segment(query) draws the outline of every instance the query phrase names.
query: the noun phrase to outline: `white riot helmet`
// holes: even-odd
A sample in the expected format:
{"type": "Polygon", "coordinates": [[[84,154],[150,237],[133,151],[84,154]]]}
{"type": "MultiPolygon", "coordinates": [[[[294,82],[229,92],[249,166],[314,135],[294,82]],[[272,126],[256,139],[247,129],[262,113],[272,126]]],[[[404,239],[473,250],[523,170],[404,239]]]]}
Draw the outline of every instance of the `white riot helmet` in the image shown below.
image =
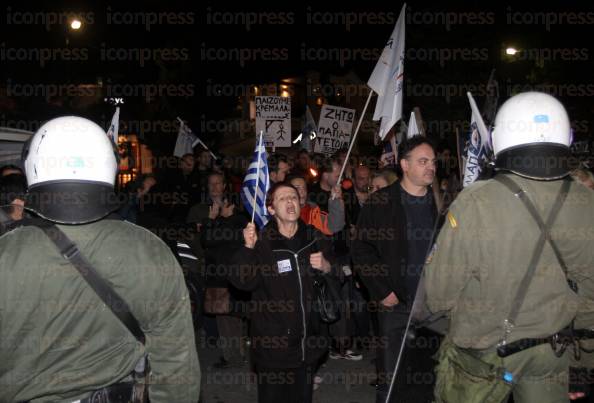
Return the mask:
{"type": "Polygon", "coordinates": [[[495,164],[498,169],[511,171],[519,175],[533,179],[546,180],[552,180],[561,178],[567,175],[575,163],[570,153],[571,133],[570,123],[566,110],[558,100],[548,94],[537,92],[525,92],[512,97],[501,106],[496,116],[492,137],[493,148],[496,159],[495,164]]]}
{"type": "Polygon", "coordinates": [[[90,222],[103,218],[119,206],[114,193],[114,186],[118,165],[114,146],[101,127],[89,120],[74,116],[67,116],[50,120],[40,127],[23,151],[24,166],[29,188],[26,201],[26,207],[48,220],[60,223],[76,224],[90,222]]]}

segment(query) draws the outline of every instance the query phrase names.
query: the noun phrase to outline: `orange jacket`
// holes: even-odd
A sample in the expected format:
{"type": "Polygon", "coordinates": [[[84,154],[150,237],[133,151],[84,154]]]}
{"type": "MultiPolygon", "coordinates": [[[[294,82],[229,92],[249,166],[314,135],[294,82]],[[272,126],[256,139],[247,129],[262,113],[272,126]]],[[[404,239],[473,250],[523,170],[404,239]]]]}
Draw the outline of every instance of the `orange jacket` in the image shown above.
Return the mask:
{"type": "Polygon", "coordinates": [[[320,231],[326,235],[332,235],[332,233],[328,227],[328,213],[321,210],[319,206],[315,205],[306,204],[303,208],[302,206],[300,217],[305,223],[313,226],[320,231]]]}

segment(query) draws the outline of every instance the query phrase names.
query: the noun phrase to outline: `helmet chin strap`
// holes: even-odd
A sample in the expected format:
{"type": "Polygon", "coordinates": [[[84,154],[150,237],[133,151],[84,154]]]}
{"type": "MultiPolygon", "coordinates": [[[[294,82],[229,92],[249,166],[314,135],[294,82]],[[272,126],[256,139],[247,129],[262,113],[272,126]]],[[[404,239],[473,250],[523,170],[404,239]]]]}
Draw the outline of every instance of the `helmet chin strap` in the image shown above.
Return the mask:
{"type": "Polygon", "coordinates": [[[67,220],[59,219],[54,216],[49,216],[45,215],[39,211],[29,207],[24,207],[24,209],[46,220],[59,224],[75,225],[86,224],[103,219],[111,212],[106,212],[103,216],[99,217],[95,217],[92,219],[72,220],[67,220]]]}
{"type": "Polygon", "coordinates": [[[542,181],[552,181],[561,179],[569,175],[569,172],[559,176],[547,177],[541,177],[531,176],[525,173],[520,172],[520,171],[509,168],[503,168],[497,167],[494,169],[498,172],[510,172],[514,174],[528,179],[542,181]]]}

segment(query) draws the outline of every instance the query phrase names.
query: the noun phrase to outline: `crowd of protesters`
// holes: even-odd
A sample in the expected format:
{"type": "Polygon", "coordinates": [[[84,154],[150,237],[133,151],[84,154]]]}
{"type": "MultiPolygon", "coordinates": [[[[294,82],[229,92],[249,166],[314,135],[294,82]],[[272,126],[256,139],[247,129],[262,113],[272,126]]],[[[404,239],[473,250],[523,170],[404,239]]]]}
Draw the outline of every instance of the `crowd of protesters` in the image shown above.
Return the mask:
{"type": "MultiPolygon", "coordinates": [[[[385,388],[385,373],[389,371],[380,352],[387,347],[380,342],[383,331],[381,315],[368,304],[378,303],[373,285],[361,280],[366,272],[357,270],[352,251],[356,246],[357,222],[370,195],[395,183],[404,174],[393,166],[381,166],[380,159],[352,157],[346,163],[344,178],[338,183],[339,175],[347,154],[343,149],[331,156],[314,155],[302,149],[293,154],[273,153],[267,159],[271,189],[267,199],[270,223],[265,231],[257,233],[239,197],[247,159],[213,159],[208,151],[196,148],[196,153],[182,156],[176,169],[139,176],[122,188],[124,204],[116,213],[123,219],[149,229],[163,239],[177,257],[184,272],[192,304],[197,341],[220,348],[221,357],[213,366],[219,370],[252,366],[258,373],[260,401],[273,401],[286,393],[266,381],[271,373],[298,379],[296,388],[292,393],[300,403],[311,400],[311,391],[320,387],[321,377],[314,375],[326,359],[361,360],[365,350],[377,350],[377,387],[385,388]],[[341,315],[334,323],[323,323],[312,313],[312,276],[304,275],[300,297],[291,294],[297,289],[297,280],[271,278],[258,281],[256,274],[235,276],[238,263],[245,265],[252,261],[256,267],[270,266],[277,249],[291,250],[296,255],[318,256],[319,260],[285,258],[291,271],[299,264],[304,272],[328,271],[335,280],[341,315]],[[302,328],[297,325],[298,314],[289,325],[281,326],[283,315],[298,311],[298,304],[305,301],[307,306],[302,328]],[[305,358],[303,363],[293,342],[300,337],[291,333],[307,333],[309,347],[302,351],[305,358]],[[265,337],[286,336],[288,331],[290,338],[271,347],[266,345],[265,337]],[[270,312],[270,303],[276,304],[282,316],[270,312]],[[254,241],[259,235],[260,244],[254,248],[254,241]],[[253,352],[250,361],[249,346],[253,352]]],[[[24,214],[23,204],[26,182],[19,167],[5,167],[2,171],[1,192],[3,208],[2,231],[10,230],[24,214]]],[[[456,170],[444,163],[440,171],[449,174],[441,179],[457,184],[456,170]]],[[[445,183],[440,194],[446,197],[450,188],[445,183]]],[[[427,164],[436,170],[437,159],[433,158],[427,164]]]]}
{"type": "MultiPolygon", "coordinates": [[[[206,150],[196,150],[196,155],[188,154],[180,158],[178,169],[140,177],[128,185],[127,190],[131,196],[126,206],[119,211],[123,218],[148,228],[164,239],[178,257],[184,269],[193,300],[195,327],[205,343],[220,348],[220,360],[213,365],[217,370],[252,367],[260,375],[281,371],[281,376],[292,376],[306,383],[293,392],[303,403],[312,397],[305,392],[321,387],[322,377],[314,375],[326,359],[360,361],[365,351],[376,351],[377,381],[372,384],[384,391],[390,370],[385,354],[393,355],[396,345],[387,349],[383,316],[388,307],[379,300],[373,285],[365,281],[366,271],[358,269],[372,263],[355,259],[352,253],[366,236],[357,235],[357,223],[371,195],[407,177],[407,173],[396,168],[397,164],[385,167],[379,158],[351,156],[347,162],[342,180],[337,183],[346,155],[345,149],[325,157],[304,151],[270,154],[267,161],[271,190],[267,198],[270,222],[266,230],[259,232],[250,224],[249,237],[260,237],[260,246],[249,245],[245,233],[251,218],[238,197],[248,159],[212,158],[206,150]],[[314,251],[323,253],[324,262],[331,262],[341,313],[339,320],[328,324],[307,315],[305,330],[291,323],[282,332],[308,332],[307,337],[321,336],[314,344],[322,347],[302,352],[308,357],[303,367],[293,355],[291,337],[263,352],[262,338],[288,335],[279,333],[282,320],[268,311],[271,303],[289,316],[288,311],[298,311],[298,302],[311,303],[311,292],[305,290],[301,300],[283,288],[291,289],[273,276],[260,282],[244,273],[238,278],[234,269],[251,261],[258,267],[269,265],[260,255],[271,256],[270,248],[297,252],[314,239],[323,239],[330,246],[315,246],[314,251]],[[291,213],[288,218],[276,205],[276,192],[289,194],[291,213]],[[288,226],[296,230],[298,242],[283,230],[288,226]],[[259,251],[260,260],[255,258],[253,250],[259,251]]],[[[439,198],[451,201],[460,182],[448,149],[443,149],[437,158],[430,142],[424,139],[406,143],[410,147],[424,146],[431,152],[425,167],[440,176],[439,198]]],[[[423,234],[423,240],[415,248],[415,259],[420,260],[430,239],[436,209],[434,204],[428,204],[425,210],[410,212],[429,232],[423,234]]],[[[259,376],[260,401],[273,401],[281,393],[259,376]]],[[[285,259],[290,270],[297,264],[303,265],[302,270],[309,272],[317,268],[307,261],[291,263],[291,259],[285,259]]],[[[372,208],[386,215],[387,224],[391,213],[381,206],[372,208]]],[[[302,286],[309,290],[311,278],[305,277],[302,286]]],[[[399,309],[406,313],[407,305],[400,304],[399,309]]],[[[293,279],[293,291],[298,288],[297,280],[293,279]]]]}
{"type": "MultiPolygon", "coordinates": [[[[239,198],[247,158],[213,159],[209,151],[201,150],[180,157],[178,168],[135,178],[121,191],[128,196],[117,213],[121,218],[151,230],[166,242],[180,262],[190,294],[197,340],[220,349],[220,360],[213,365],[217,369],[251,367],[258,374],[259,402],[272,402],[290,395],[297,402],[310,402],[313,391],[321,386],[321,377],[315,375],[327,359],[360,361],[365,351],[375,352],[377,399],[384,402],[427,252],[433,240],[441,215],[460,190],[459,168],[449,148],[443,146],[437,153],[432,142],[418,135],[400,144],[397,161],[385,167],[380,158],[352,156],[345,162],[345,150],[323,157],[301,150],[291,154],[273,153],[267,157],[271,188],[266,201],[270,222],[265,228],[256,229],[239,198]],[[312,284],[320,274],[332,278],[338,293],[340,318],[331,324],[322,321],[313,308],[315,295],[312,284]],[[271,381],[271,375],[295,380],[278,384],[271,381]],[[379,274],[372,269],[387,266],[389,273],[379,274]],[[344,164],[344,175],[339,184],[339,175],[344,164]],[[406,271],[399,269],[405,261],[406,271]]],[[[417,402],[432,401],[431,388],[409,381],[414,371],[432,372],[431,356],[439,345],[440,337],[428,331],[422,349],[411,342],[403,359],[403,370],[397,382],[405,392],[399,398],[417,402]]],[[[20,168],[8,165],[1,170],[0,191],[2,233],[8,231],[26,214],[23,208],[26,182],[20,168]]],[[[594,176],[586,168],[573,172],[574,178],[590,188],[594,187],[594,176]]]]}

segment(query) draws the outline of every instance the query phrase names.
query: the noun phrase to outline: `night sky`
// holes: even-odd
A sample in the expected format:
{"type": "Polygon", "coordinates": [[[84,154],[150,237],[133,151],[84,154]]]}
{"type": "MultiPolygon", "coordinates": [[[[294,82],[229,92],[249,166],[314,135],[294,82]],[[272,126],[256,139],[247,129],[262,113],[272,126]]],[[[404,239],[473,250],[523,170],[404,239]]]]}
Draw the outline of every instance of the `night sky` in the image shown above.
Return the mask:
{"type": "MultiPolygon", "coordinates": [[[[208,3],[169,1],[121,2],[114,4],[90,2],[69,3],[57,1],[38,6],[29,2],[8,2],[0,8],[2,39],[0,43],[0,125],[34,130],[45,119],[70,113],[90,117],[105,127],[113,112],[113,98],[125,98],[121,113],[122,131],[141,132],[143,140],[158,153],[167,153],[175,140],[175,116],[182,116],[199,135],[217,148],[230,140],[219,131],[226,119],[248,119],[239,99],[255,85],[279,85],[283,79],[296,79],[291,90],[298,93],[293,100],[293,135],[298,134],[298,123],[305,107],[303,95],[312,89],[305,77],[317,72],[327,103],[360,109],[368,93],[364,86],[398,17],[402,3],[386,2],[360,2],[356,5],[315,2],[259,6],[249,3],[234,8],[222,2],[208,3]],[[331,83],[333,76],[352,75],[360,85],[346,88],[338,97],[331,83]],[[83,28],[77,32],[69,30],[66,23],[74,13],[83,19],[83,28]]],[[[475,2],[460,6],[441,2],[430,5],[407,4],[404,116],[407,120],[412,107],[419,106],[430,135],[451,141],[455,128],[466,129],[470,113],[465,91],[472,91],[480,108],[484,104],[486,83],[493,68],[499,85],[499,105],[513,93],[540,88],[558,97],[567,106],[577,139],[586,139],[592,135],[593,57],[594,9],[574,3],[529,7],[518,5],[475,2]],[[504,48],[513,45],[521,51],[514,59],[504,56],[504,48]]],[[[365,119],[370,120],[375,100],[365,119]]],[[[315,97],[308,101],[315,111],[315,97]]]]}

